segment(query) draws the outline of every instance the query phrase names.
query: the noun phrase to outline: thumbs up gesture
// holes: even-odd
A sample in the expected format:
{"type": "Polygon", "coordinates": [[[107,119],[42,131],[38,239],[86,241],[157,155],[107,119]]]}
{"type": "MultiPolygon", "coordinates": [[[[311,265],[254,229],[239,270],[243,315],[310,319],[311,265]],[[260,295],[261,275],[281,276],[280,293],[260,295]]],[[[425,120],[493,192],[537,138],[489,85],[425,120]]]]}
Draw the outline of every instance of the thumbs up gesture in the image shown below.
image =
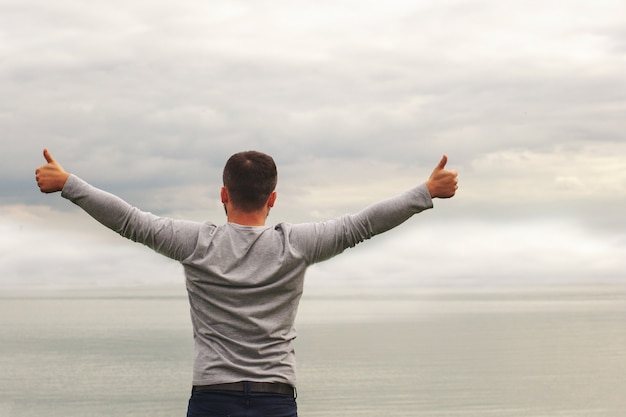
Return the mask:
{"type": "Polygon", "coordinates": [[[36,182],[42,193],[52,193],[62,190],[69,175],[57,161],[52,157],[47,149],[44,149],[43,154],[47,162],[47,163],[36,169],[36,182]]]}
{"type": "Polygon", "coordinates": [[[444,154],[441,160],[432,172],[430,177],[425,183],[429,191],[432,198],[449,198],[454,196],[456,191],[458,188],[457,172],[454,170],[446,170],[445,168],[447,161],[447,156],[444,154]]]}

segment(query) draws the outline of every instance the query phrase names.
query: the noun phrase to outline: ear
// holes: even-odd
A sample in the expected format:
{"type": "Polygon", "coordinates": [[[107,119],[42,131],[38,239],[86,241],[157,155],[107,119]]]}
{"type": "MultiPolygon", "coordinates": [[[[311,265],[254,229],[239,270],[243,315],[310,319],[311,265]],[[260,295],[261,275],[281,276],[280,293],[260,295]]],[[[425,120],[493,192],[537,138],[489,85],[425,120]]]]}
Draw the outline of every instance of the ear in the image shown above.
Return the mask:
{"type": "Polygon", "coordinates": [[[267,204],[269,208],[272,208],[274,206],[277,196],[277,195],[276,191],[273,191],[269,196],[267,204]]]}
{"type": "Polygon", "coordinates": [[[228,192],[226,188],[227,187],[222,187],[221,190],[220,194],[221,198],[221,202],[224,204],[228,203],[229,199],[228,192]]]}

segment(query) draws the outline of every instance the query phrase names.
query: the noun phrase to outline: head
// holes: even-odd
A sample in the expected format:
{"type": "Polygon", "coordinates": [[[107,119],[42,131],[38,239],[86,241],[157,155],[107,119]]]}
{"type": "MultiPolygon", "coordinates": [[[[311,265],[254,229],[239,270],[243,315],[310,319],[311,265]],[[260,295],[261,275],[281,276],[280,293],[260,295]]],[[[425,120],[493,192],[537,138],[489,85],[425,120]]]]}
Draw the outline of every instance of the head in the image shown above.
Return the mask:
{"type": "Polygon", "coordinates": [[[228,198],[233,207],[245,212],[255,212],[263,209],[277,185],[277,169],[272,157],[263,153],[256,151],[245,151],[234,154],[228,159],[223,172],[223,184],[228,194],[228,198]]]}

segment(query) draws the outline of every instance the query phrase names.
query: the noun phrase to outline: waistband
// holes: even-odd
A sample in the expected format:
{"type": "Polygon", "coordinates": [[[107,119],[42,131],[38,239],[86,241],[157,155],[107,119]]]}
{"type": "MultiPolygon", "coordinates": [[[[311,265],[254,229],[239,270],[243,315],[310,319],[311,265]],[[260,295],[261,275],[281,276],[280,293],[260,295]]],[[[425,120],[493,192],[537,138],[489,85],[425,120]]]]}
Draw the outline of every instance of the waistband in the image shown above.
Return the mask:
{"type": "Polygon", "coordinates": [[[248,381],[239,382],[207,385],[193,385],[193,391],[226,391],[246,393],[268,393],[289,395],[296,399],[297,393],[296,388],[288,384],[282,383],[256,382],[248,381]]]}

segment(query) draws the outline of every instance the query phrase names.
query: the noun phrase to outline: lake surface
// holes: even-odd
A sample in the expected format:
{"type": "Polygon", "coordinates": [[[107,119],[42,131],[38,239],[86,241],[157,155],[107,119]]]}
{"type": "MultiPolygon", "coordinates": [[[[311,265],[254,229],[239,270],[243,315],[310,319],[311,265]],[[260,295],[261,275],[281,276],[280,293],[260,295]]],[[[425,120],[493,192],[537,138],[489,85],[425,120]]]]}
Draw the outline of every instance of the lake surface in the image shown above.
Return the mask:
{"type": "MultiPolygon", "coordinates": [[[[429,289],[351,292],[338,290],[310,290],[302,300],[297,325],[298,393],[299,416],[308,417],[340,415],[345,417],[416,416],[616,416],[626,416],[626,287],[599,287],[595,288],[484,289],[429,289]]],[[[192,350],[192,337],[186,296],[181,289],[152,288],[144,289],[12,293],[0,295],[0,417],[44,416],[49,417],[184,416],[190,389],[192,350]]]]}

